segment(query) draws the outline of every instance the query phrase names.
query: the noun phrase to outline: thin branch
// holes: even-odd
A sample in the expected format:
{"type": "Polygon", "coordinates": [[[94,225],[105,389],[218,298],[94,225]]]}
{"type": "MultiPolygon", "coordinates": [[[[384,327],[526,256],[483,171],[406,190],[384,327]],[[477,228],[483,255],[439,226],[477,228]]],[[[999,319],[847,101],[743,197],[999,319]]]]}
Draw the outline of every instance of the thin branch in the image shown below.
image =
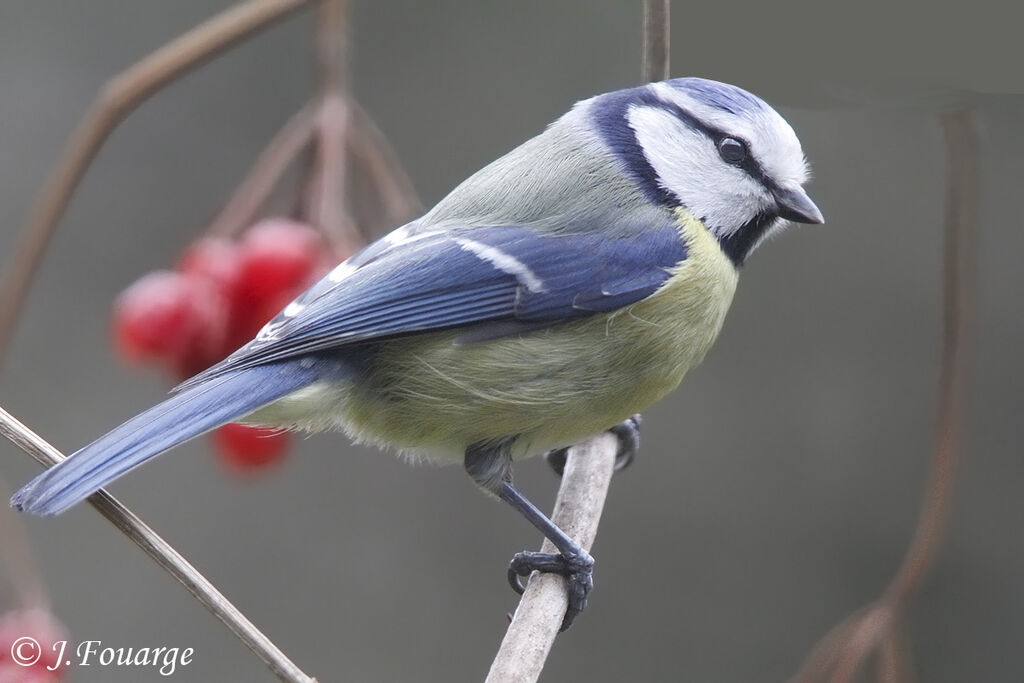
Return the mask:
{"type": "MultiPolygon", "coordinates": [[[[219,619],[247,646],[259,657],[280,680],[297,683],[316,681],[304,673],[266,636],[260,631],[181,555],[133,513],[105,491],[101,490],[88,498],[88,502],[157,563],[176,579],[202,604],[219,619]]],[[[55,465],[65,459],[63,454],[0,407],[0,433],[46,468],[55,465]]]]}
{"type": "Polygon", "coordinates": [[[311,164],[304,191],[303,219],[321,229],[334,253],[345,258],[356,249],[361,241],[352,216],[347,209],[345,198],[347,164],[346,153],[346,141],[350,133],[350,109],[348,92],[347,45],[347,0],[320,0],[317,15],[315,43],[319,80],[320,102],[316,124],[316,135],[311,164]]]}
{"type": "Polygon", "coordinates": [[[947,152],[946,180],[943,353],[938,395],[938,409],[935,445],[926,491],[916,530],[899,568],[882,594],[876,601],[832,631],[814,650],[793,680],[799,682],[824,680],[839,683],[852,680],[870,654],[877,649],[886,680],[905,680],[909,673],[907,648],[903,636],[898,630],[907,604],[921,584],[935,559],[948,518],[959,458],[960,433],[963,423],[963,396],[968,364],[970,312],[976,293],[975,261],[976,229],[980,222],[979,157],[978,140],[973,111],[965,108],[940,115],[947,152]]]}
{"type": "Polygon", "coordinates": [[[976,237],[973,233],[979,223],[979,165],[978,138],[972,110],[962,109],[945,113],[940,116],[947,149],[944,265],[944,342],[940,382],[936,443],[926,496],[914,538],[901,566],[886,592],[889,599],[898,604],[904,604],[920,584],[936,555],[948,517],[958,463],[960,435],[963,421],[961,400],[965,383],[967,356],[968,304],[974,301],[975,287],[973,268],[976,237]]]}
{"type": "Polygon", "coordinates": [[[641,83],[646,83],[668,79],[670,74],[670,0],[644,0],[643,7],[643,36],[641,78],[641,83]]]}
{"type": "Polygon", "coordinates": [[[865,607],[853,613],[831,629],[826,635],[821,638],[804,661],[796,675],[790,679],[791,683],[829,680],[829,675],[836,661],[843,651],[855,626],[860,622],[869,608],[865,607]]]}
{"type": "Polygon", "coordinates": [[[233,193],[220,212],[209,225],[208,234],[225,237],[233,237],[256,220],[261,209],[279,181],[293,161],[312,141],[315,129],[317,107],[312,102],[294,115],[275,135],[263,150],[246,176],[233,193]]]}
{"type": "Polygon", "coordinates": [[[346,257],[362,242],[371,238],[379,224],[391,227],[410,218],[420,206],[410,183],[385,138],[351,95],[349,69],[348,0],[320,0],[316,32],[316,52],[321,102],[312,157],[303,189],[303,195],[299,211],[302,218],[321,229],[336,253],[346,257]],[[352,177],[369,179],[368,191],[359,195],[360,202],[354,202],[352,177]],[[380,210],[365,211],[366,199],[371,196],[383,206],[380,210]]]}
{"type": "Polygon", "coordinates": [[[361,243],[361,238],[345,205],[344,198],[346,167],[345,149],[346,139],[349,134],[349,107],[346,97],[340,93],[332,90],[325,93],[318,111],[317,135],[311,169],[306,183],[303,219],[321,229],[334,253],[345,258],[355,251],[361,243]]]}
{"type": "MultiPolygon", "coordinates": [[[[382,225],[366,226],[372,229],[389,228],[413,217],[423,208],[411,181],[401,165],[394,150],[387,139],[367,113],[357,103],[350,103],[352,132],[346,139],[353,157],[367,173],[379,196],[383,209],[382,214],[378,220],[382,225]]],[[[371,239],[374,235],[364,233],[364,238],[371,239]]]]}
{"type": "MultiPolygon", "coordinates": [[[[486,683],[529,683],[537,680],[560,627],[568,604],[565,580],[559,575],[535,573],[531,578],[489,671],[486,683]]],[[[601,514],[612,477],[618,444],[615,436],[606,432],[573,447],[570,451],[551,520],[588,551],[595,539],[601,514]]],[[[542,546],[542,552],[557,552],[547,539],[542,546]]]]}
{"type": "Polygon", "coordinates": [[[908,683],[913,680],[911,663],[909,659],[909,647],[905,631],[902,624],[895,624],[891,630],[891,635],[880,643],[876,670],[878,683],[908,683]]]}
{"type": "Polygon", "coordinates": [[[317,63],[321,90],[347,93],[349,84],[348,65],[348,50],[349,42],[347,36],[348,0],[319,0],[315,41],[317,63]]]}
{"type": "Polygon", "coordinates": [[[852,626],[847,640],[836,654],[836,658],[828,679],[829,683],[851,683],[855,676],[872,652],[887,635],[892,627],[895,616],[894,610],[883,601],[878,601],[852,626]]]}
{"type": "Polygon", "coordinates": [[[101,90],[91,109],[82,120],[53,169],[27,221],[17,248],[12,251],[5,280],[0,288],[0,363],[5,356],[18,316],[42,257],[76,187],[102,145],[119,123],[142,102],[159,89],[215,54],[305,4],[309,0],[249,0],[219,14],[159,49],[109,81],[101,90]]]}

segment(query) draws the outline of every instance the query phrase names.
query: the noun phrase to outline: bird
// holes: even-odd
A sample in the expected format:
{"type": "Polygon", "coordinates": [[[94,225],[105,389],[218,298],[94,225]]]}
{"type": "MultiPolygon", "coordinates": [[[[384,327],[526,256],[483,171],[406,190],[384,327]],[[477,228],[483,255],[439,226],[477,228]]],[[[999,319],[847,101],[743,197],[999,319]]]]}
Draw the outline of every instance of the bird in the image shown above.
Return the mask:
{"type": "Polygon", "coordinates": [[[57,515],[153,457],[229,421],[244,421],[307,431],[341,430],[355,441],[394,450],[413,459],[462,466],[479,488],[512,506],[556,545],[557,553],[517,553],[507,571],[514,588],[534,570],[564,575],[570,596],[563,629],[588,605],[595,559],[532,504],[513,484],[512,464],[528,456],[554,452],[609,429],[618,435],[623,458],[638,447],[639,414],[678,386],[686,373],[703,359],[720,332],[745,260],[762,242],[791,223],[821,224],[824,217],[807,193],[808,164],[793,128],[764,100],[735,85],[688,76],[615,91],[582,100],[538,134],[466,179],[429,211],[357,252],[292,301],[246,345],[176,388],[168,399],[132,418],[37,476],[10,499],[13,508],[40,515],[57,515]]]}

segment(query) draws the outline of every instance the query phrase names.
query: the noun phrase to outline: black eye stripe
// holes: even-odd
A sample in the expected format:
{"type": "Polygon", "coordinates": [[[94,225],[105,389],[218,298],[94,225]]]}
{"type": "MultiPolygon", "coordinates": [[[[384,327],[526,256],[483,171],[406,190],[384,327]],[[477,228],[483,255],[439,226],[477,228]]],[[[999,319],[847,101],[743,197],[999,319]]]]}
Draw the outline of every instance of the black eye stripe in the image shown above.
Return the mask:
{"type": "Polygon", "coordinates": [[[774,192],[779,188],[776,182],[765,173],[764,169],[753,156],[750,151],[750,145],[745,139],[729,135],[716,129],[708,128],[706,132],[712,139],[721,156],[722,154],[722,144],[727,140],[733,140],[741,144],[744,150],[743,158],[733,162],[723,156],[723,160],[734,165],[743,170],[762,185],[770,192],[774,192]]]}

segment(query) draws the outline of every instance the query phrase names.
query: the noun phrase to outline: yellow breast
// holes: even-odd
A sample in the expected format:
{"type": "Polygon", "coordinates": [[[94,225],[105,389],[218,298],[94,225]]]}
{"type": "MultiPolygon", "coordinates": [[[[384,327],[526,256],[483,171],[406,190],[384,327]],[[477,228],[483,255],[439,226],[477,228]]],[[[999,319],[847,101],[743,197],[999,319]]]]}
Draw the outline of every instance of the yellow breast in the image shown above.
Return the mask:
{"type": "Polygon", "coordinates": [[[672,363],[676,365],[669,373],[677,384],[687,370],[700,362],[718,335],[735,292],[739,272],[722,250],[716,238],[685,209],[679,208],[676,213],[680,232],[687,245],[687,258],[675,268],[667,282],[653,295],[621,311],[610,314],[616,323],[625,327],[624,333],[638,341],[659,364],[672,363]]]}

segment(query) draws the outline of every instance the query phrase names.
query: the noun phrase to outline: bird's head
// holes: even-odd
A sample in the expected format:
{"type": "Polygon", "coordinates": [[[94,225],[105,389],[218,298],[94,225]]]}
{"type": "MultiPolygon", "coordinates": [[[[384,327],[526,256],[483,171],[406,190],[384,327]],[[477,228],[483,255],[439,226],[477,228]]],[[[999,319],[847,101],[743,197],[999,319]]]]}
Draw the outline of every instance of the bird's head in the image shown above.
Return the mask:
{"type": "Polygon", "coordinates": [[[772,231],[786,220],[803,223],[823,223],[823,216],[802,187],[809,175],[800,143],[790,125],[763,100],[735,86],[698,78],[680,78],[602,95],[583,103],[600,137],[650,200],[671,207],[684,207],[716,235],[727,255],[738,265],[772,231]]]}

